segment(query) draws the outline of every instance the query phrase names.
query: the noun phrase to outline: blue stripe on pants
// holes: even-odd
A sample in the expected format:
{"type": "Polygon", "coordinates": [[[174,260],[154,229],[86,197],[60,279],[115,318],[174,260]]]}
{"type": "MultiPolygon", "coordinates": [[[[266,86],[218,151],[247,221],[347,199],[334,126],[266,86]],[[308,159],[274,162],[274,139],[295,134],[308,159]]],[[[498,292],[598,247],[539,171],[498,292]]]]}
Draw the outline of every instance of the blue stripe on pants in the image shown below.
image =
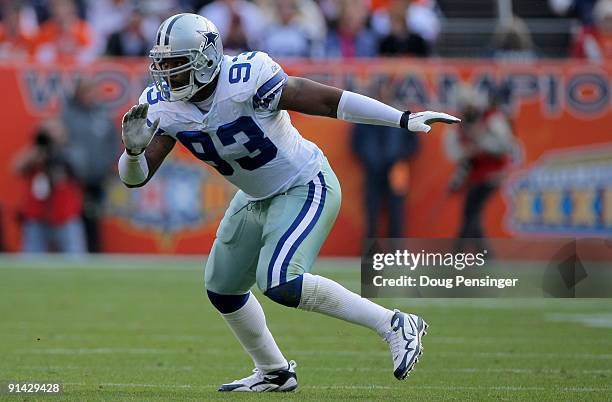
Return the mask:
{"type": "Polygon", "coordinates": [[[304,218],[309,210],[314,198],[315,186],[312,180],[309,184],[309,190],[308,194],[307,199],[301,210],[298,215],[289,228],[281,237],[275,249],[268,267],[267,288],[270,288],[272,283],[273,268],[280,252],[284,244],[287,240],[293,231],[297,228],[304,218]]]}
{"type": "Polygon", "coordinates": [[[289,251],[282,264],[281,268],[280,279],[280,283],[286,282],[287,278],[287,270],[290,262],[293,256],[301,244],[308,235],[312,230],[318,221],[324,207],[325,200],[326,194],[326,187],[324,178],[322,173],[320,172],[318,176],[321,182],[322,188],[321,196],[319,204],[316,212],[314,217],[304,231],[292,245],[289,251]]]}

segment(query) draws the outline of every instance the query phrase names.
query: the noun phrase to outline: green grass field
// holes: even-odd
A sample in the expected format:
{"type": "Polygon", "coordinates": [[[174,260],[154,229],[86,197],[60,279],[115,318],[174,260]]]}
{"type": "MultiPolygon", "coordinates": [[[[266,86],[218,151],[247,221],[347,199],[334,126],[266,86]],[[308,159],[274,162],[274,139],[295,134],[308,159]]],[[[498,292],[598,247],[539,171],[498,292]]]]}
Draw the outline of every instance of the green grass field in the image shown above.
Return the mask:
{"type": "MultiPolygon", "coordinates": [[[[322,316],[273,305],[257,293],[267,313],[268,323],[286,357],[297,360],[300,388],[295,394],[221,395],[215,390],[220,383],[250,374],[251,363],[204,295],[201,263],[185,260],[96,260],[88,262],[52,260],[35,262],[0,259],[0,382],[12,380],[49,381],[64,383],[63,396],[20,397],[0,395],[4,400],[163,400],[323,400],[379,400],[383,401],[448,400],[612,400],[612,300],[380,300],[382,304],[422,314],[430,324],[423,358],[406,382],[394,380],[388,346],[369,330],[322,316]]],[[[351,289],[359,288],[358,261],[320,260],[314,272],[334,278],[351,289]]]]}

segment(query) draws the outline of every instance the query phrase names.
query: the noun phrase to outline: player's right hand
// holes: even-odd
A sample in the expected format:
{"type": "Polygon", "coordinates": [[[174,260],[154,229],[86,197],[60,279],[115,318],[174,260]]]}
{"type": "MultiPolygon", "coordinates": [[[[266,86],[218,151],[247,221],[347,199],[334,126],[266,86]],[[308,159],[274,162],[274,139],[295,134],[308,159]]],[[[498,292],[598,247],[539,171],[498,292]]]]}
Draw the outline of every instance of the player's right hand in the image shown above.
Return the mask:
{"type": "Polygon", "coordinates": [[[147,126],[147,115],[149,104],[140,104],[134,106],[123,116],[122,123],[122,139],[128,154],[136,155],[142,153],[149,144],[158,128],[160,119],[156,119],[150,127],[147,126]]]}

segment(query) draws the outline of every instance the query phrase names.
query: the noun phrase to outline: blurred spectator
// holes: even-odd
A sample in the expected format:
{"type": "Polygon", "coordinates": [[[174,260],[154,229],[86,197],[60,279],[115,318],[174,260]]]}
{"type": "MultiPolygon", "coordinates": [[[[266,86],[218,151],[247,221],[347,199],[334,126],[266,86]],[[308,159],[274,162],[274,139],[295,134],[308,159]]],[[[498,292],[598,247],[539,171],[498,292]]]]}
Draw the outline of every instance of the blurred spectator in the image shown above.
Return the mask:
{"type": "Polygon", "coordinates": [[[157,30],[161,22],[172,15],[182,12],[190,12],[194,10],[189,1],[183,0],[160,0],[154,1],[132,0],[104,0],[98,1],[90,0],[90,7],[88,15],[96,35],[95,42],[95,54],[105,53],[115,56],[137,56],[147,54],[154,41],[157,30]],[[138,43],[144,41],[146,50],[138,43]]]}
{"type": "Polygon", "coordinates": [[[210,4],[202,8],[198,13],[209,19],[217,26],[223,39],[223,46],[230,54],[234,53],[238,53],[245,50],[252,50],[261,48],[261,41],[269,24],[269,20],[268,16],[264,14],[258,6],[245,0],[215,0],[210,4]]]}
{"type": "Polygon", "coordinates": [[[311,41],[307,34],[296,21],[297,13],[297,0],[284,0],[277,3],[278,22],[270,25],[266,30],[262,45],[262,49],[273,57],[309,57],[311,54],[311,41]]]}
{"type": "Polygon", "coordinates": [[[67,253],[82,253],[86,251],[84,230],[80,217],[82,206],[82,192],[74,176],[74,171],[69,163],[65,153],[66,135],[64,128],[59,120],[51,120],[42,124],[35,135],[33,144],[17,156],[14,165],[16,172],[27,180],[27,188],[20,214],[22,226],[22,251],[33,253],[56,251],[67,253]]]}
{"type": "MultiPolygon", "coordinates": [[[[408,160],[415,154],[418,148],[418,137],[413,133],[408,133],[402,129],[388,127],[357,124],[353,127],[352,146],[353,151],[362,163],[365,171],[364,200],[366,215],[366,237],[370,238],[380,236],[392,238],[400,238],[404,236],[404,207],[409,188],[410,169],[408,160]],[[386,233],[378,233],[385,202],[388,215],[388,225],[386,233]]],[[[391,83],[383,86],[378,97],[385,102],[392,103],[391,93],[392,89],[391,83]]]]}
{"type": "Polygon", "coordinates": [[[1,7],[0,12],[2,19],[0,22],[0,59],[22,60],[28,58],[32,50],[34,43],[33,38],[39,28],[34,10],[30,7],[19,1],[11,2],[5,0],[0,3],[1,7]]]}
{"type": "Polygon", "coordinates": [[[326,44],[326,55],[329,57],[351,58],[356,57],[376,57],[378,49],[378,42],[377,37],[367,25],[369,15],[366,0],[340,0],[339,4],[337,26],[328,33],[326,44]]]}
{"type": "Polygon", "coordinates": [[[139,12],[141,17],[140,28],[144,38],[148,41],[147,52],[153,46],[159,26],[166,19],[175,14],[182,12],[186,12],[185,9],[181,8],[182,0],[166,0],[152,1],[132,0],[136,2],[136,6],[135,11],[139,12]]]}
{"type": "Polygon", "coordinates": [[[605,59],[612,59],[612,0],[599,0],[594,9],[594,25],[588,26],[589,25],[582,26],[574,36],[570,53],[572,57],[586,59],[596,62],[600,62],[605,59]]]}
{"type": "Polygon", "coordinates": [[[213,0],[178,0],[178,5],[182,11],[183,12],[193,13],[212,1],[213,0]]]}
{"type": "Polygon", "coordinates": [[[109,36],[106,48],[106,54],[112,56],[147,56],[152,45],[150,40],[147,36],[143,24],[143,17],[140,11],[133,11],[131,14],[126,26],[118,31],[113,33],[109,36]]]}
{"type": "MultiPolygon", "coordinates": [[[[159,23],[175,14],[186,12],[190,12],[194,8],[191,6],[185,8],[185,0],[158,0],[154,1],[142,0],[131,0],[135,2],[135,6],[148,17],[155,18],[159,23]]],[[[156,33],[159,25],[155,27],[154,33],[156,33]]],[[[207,2],[210,3],[210,0],[207,2]]]]}
{"type": "Polygon", "coordinates": [[[340,4],[338,0],[318,0],[317,4],[325,20],[328,27],[330,28],[335,27],[340,11],[340,4]]]}
{"type": "Polygon", "coordinates": [[[527,26],[523,20],[517,17],[514,17],[507,21],[500,21],[495,32],[491,48],[489,52],[489,56],[497,60],[507,62],[530,62],[536,59],[536,51],[529,31],[527,26]]]}
{"type": "Polygon", "coordinates": [[[489,106],[487,98],[469,86],[458,89],[457,106],[462,123],[447,131],[445,139],[446,152],[449,159],[457,164],[454,176],[449,183],[449,190],[453,192],[465,191],[465,197],[461,228],[458,235],[458,250],[465,250],[472,246],[478,249],[485,248],[484,234],[482,226],[482,213],[487,201],[498,187],[509,167],[511,160],[510,156],[515,147],[515,141],[511,126],[506,116],[495,104],[489,106]]]}
{"type": "Polygon", "coordinates": [[[102,213],[105,190],[105,181],[112,172],[119,153],[119,135],[114,123],[100,99],[96,82],[92,79],[83,77],[77,81],[73,97],[66,102],[62,115],[62,119],[66,127],[69,141],[68,150],[76,175],[84,190],[84,205],[82,218],[87,235],[87,244],[89,252],[99,252],[101,248],[98,223],[102,213]]]}
{"type": "Polygon", "coordinates": [[[114,33],[121,32],[127,25],[135,9],[133,0],[98,0],[89,2],[88,19],[95,34],[95,42],[96,54],[102,54],[108,47],[107,43],[110,37],[114,33]]]}
{"type": "Polygon", "coordinates": [[[607,59],[612,59],[612,0],[599,0],[594,11],[595,18],[595,22],[598,32],[598,43],[601,50],[602,58],[607,59]]]}
{"type": "Polygon", "coordinates": [[[275,57],[320,57],[324,55],[324,43],[327,30],[324,16],[316,3],[311,0],[258,0],[257,2],[263,11],[271,17],[273,21],[270,26],[265,32],[261,49],[275,57]]]}
{"type": "Polygon", "coordinates": [[[435,0],[412,0],[408,9],[408,25],[412,31],[421,36],[431,44],[435,43],[440,33],[441,25],[436,2],[435,0]]]}
{"type": "Polygon", "coordinates": [[[549,0],[548,2],[552,11],[559,15],[566,16],[570,16],[578,19],[583,26],[592,26],[594,23],[594,8],[598,0],[549,0]]]}
{"type": "Polygon", "coordinates": [[[398,19],[403,18],[409,31],[418,35],[426,41],[430,47],[434,45],[440,33],[441,27],[437,5],[435,0],[403,0],[399,2],[404,4],[399,5],[397,0],[387,0],[378,4],[372,16],[372,25],[374,29],[379,35],[384,36],[391,34],[392,28],[392,17],[398,19]]]}
{"type": "Polygon", "coordinates": [[[89,25],[82,19],[78,15],[76,6],[74,0],[50,0],[50,19],[41,25],[39,32],[35,39],[35,56],[38,61],[45,62],[58,62],[77,61],[84,62],[89,61],[95,56],[94,52],[92,32],[89,25]]]}
{"type": "Polygon", "coordinates": [[[410,31],[406,22],[406,17],[409,13],[408,8],[409,0],[391,0],[388,10],[389,14],[390,28],[388,35],[382,38],[379,44],[379,54],[386,56],[410,55],[424,57],[430,55],[430,50],[429,45],[420,35],[410,31]]]}
{"type": "Polygon", "coordinates": [[[372,126],[357,124],[353,130],[353,150],[362,163],[365,171],[365,180],[364,187],[366,219],[366,237],[370,238],[379,236],[393,238],[400,238],[404,236],[404,210],[405,200],[408,193],[410,171],[407,159],[415,153],[417,148],[417,138],[415,134],[396,128],[381,126],[372,126]],[[385,202],[387,207],[388,217],[387,233],[377,233],[385,202]]]}
{"type": "MultiPolygon", "coordinates": [[[[52,0],[22,0],[28,3],[33,9],[36,15],[39,25],[45,22],[51,18],[51,6],[52,0]]],[[[87,13],[89,6],[89,2],[92,2],[96,0],[74,0],[75,8],[76,6],[78,16],[82,19],[86,19],[87,13]]]]}

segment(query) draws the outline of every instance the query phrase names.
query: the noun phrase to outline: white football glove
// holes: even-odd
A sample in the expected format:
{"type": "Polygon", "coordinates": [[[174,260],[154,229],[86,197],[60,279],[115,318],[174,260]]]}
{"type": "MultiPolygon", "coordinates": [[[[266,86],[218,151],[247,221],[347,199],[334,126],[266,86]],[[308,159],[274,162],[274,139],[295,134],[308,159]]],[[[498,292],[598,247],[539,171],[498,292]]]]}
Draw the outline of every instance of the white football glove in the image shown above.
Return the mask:
{"type": "Polygon", "coordinates": [[[122,140],[128,154],[135,155],[142,153],[149,144],[158,128],[160,120],[159,118],[155,120],[151,127],[147,127],[147,116],[149,104],[140,104],[132,107],[130,109],[123,117],[122,122],[122,140]]]}
{"type": "Polygon", "coordinates": [[[450,124],[458,123],[462,120],[451,115],[445,113],[429,111],[415,113],[405,112],[401,120],[400,125],[412,132],[423,132],[428,133],[431,129],[430,124],[440,122],[450,124]]]}

